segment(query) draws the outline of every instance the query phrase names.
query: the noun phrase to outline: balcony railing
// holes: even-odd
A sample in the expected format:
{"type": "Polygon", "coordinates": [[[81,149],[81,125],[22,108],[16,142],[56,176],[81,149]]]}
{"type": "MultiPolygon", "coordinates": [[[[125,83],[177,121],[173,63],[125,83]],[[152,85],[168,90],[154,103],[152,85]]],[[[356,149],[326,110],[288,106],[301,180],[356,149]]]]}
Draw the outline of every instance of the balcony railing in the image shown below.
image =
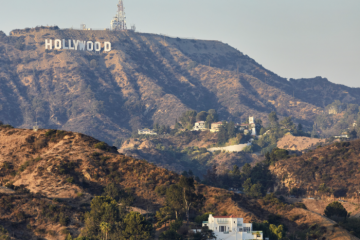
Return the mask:
{"type": "Polygon", "coordinates": [[[208,221],[202,221],[203,224],[208,224],[208,221]]]}
{"type": "Polygon", "coordinates": [[[220,224],[227,224],[230,222],[227,220],[217,220],[217,223],[220,224]]]}

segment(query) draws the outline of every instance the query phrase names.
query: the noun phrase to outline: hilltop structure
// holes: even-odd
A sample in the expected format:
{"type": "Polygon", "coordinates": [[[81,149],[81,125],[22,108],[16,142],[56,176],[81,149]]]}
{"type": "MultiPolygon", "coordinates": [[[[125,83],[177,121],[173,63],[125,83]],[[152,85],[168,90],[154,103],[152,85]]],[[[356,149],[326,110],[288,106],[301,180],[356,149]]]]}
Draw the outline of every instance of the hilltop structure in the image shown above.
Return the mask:
{"type": "Polygon", "coordinates": [[[152,130],[148,129],[149,128],[145,128],[143,129],[138,129],[138,134],[141,135],[157,135],[157,133],[152,130]]]}
{"type": "Polygon", "coordinates": [[[252,231],[252,223],[244,223],[243,218],[241,218],[230,216],[213,216],[210,214],[207,221],[203,221],[202,226],[206,226],[216,234],[216,239],[221,240],[244,240],[263,239],[263,231],[252,231]]]}
{"type": "Polygon", "coordinates": [[[118,10],[116,15],[111,22],[111,30],[118,31],[127,30],[126,20],[125,9],[124,5],[122,0],[119,0],[118,6],[118,10]]]}

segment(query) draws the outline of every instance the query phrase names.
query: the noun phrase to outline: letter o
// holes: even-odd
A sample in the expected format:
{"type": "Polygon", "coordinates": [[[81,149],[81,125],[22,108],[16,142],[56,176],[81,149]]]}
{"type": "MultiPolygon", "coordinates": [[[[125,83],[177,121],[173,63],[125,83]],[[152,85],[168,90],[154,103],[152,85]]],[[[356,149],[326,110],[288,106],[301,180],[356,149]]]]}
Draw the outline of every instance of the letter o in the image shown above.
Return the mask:
{"type": "Polygon", "coordinates": [[[87,44],[87,50],[89,51],[93,51],[94,45],[95,44],[91,41],[88,41],[87,44]]]}
{"type": "Polygon", "coordinates": [[[101,43],[99,42],[95,42],[95,51],[99,52],[101,49],[101,43]]]}
{"type": "Polygon", "coordinates": [[[54,43],[55,46],[53,47],[56,49],[61,49],[62,47],[62,43],[60,39],[56,39],[54,43]]]}

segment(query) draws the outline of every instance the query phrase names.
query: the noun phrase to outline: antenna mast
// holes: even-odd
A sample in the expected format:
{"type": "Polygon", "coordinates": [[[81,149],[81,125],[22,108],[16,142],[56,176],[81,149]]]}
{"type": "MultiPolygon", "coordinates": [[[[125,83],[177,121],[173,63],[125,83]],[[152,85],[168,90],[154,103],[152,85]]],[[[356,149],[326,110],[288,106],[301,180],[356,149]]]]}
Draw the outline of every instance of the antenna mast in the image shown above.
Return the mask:
{"type": "Polygon", "coordinates": [[[126,20],[125,9],[123,2],[123,0],[119,0],[119,2],[117,6],[118,8],[117,14],[111,22],[111,29],[114,30],[120,31],[125,30],[127,30],[126,20]]]}

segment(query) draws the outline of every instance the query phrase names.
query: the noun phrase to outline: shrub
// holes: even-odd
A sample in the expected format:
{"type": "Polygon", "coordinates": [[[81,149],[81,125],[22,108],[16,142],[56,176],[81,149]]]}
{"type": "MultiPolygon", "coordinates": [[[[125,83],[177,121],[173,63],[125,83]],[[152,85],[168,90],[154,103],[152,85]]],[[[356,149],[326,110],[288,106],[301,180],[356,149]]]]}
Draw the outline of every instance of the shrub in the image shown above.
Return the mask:
{"type": "Polygon", "coordinates": [[[29,163],[31,162],[27,161],[22,165],[20,166],[19,171],[22,172],[31,164],[29,163]]]}
{"type": "Polygon", "coordinates": [[[59,223],[63,226],[67,226],[70,221],[70,220],[65,214],[61,212],[59,215],[59,223]]]}
{"type": "Polygon", "coordinates": [[[103,150],[107,150],[107,146],[108,147],[106,143],[104,142],[99,142],[95,144],[94,147],[95,148],[103,150]]]}
{"type": "Polygon", "coordinates": [[[65,228],[61,230],[61,234],[66,235],[70,234],[69,230],[66,228],[65,228]]]}
{"type": "Polygon", "coordinates": [[[335,216],[339,217],[346,218],[348,214],[346,210],[340,202],[331,202],[326,208],[324,212],[325,214],[325,216],[330,217],[335,216]]]}
{"type": "Polygon", "coordinates": [[[72,177],[70,177],[65,180],[69,183],[73,183],[74,182],[74,178],[72,177]]]}
{"type": "Polygon", "coordinates": [[[163,185],[159,186],[157,186],[155,187],[155,191],[158,195],[163,196],[167,193],[166,192],[167,187],[163,185]]]}
{"type": "Polygon", "coordinates": [[[307,209],[305,204],[303,203],[297,202],[299,203],[295,203],[294,206],[298,208],[307,209]]]}
{"type": "Polygon", "coordinates": [[[56,130],[51,129],[49,130],[45,133],[46,138],[47,137],[49,137],[56,134],[56,130]]]}
{"type": "Polygon", "coordinates": [[[36,140],[35,140],[34,144],[34,148],[37,150],[39,150],[47,146],[47,140],[45,139],[38,139],[36,140]]]}

